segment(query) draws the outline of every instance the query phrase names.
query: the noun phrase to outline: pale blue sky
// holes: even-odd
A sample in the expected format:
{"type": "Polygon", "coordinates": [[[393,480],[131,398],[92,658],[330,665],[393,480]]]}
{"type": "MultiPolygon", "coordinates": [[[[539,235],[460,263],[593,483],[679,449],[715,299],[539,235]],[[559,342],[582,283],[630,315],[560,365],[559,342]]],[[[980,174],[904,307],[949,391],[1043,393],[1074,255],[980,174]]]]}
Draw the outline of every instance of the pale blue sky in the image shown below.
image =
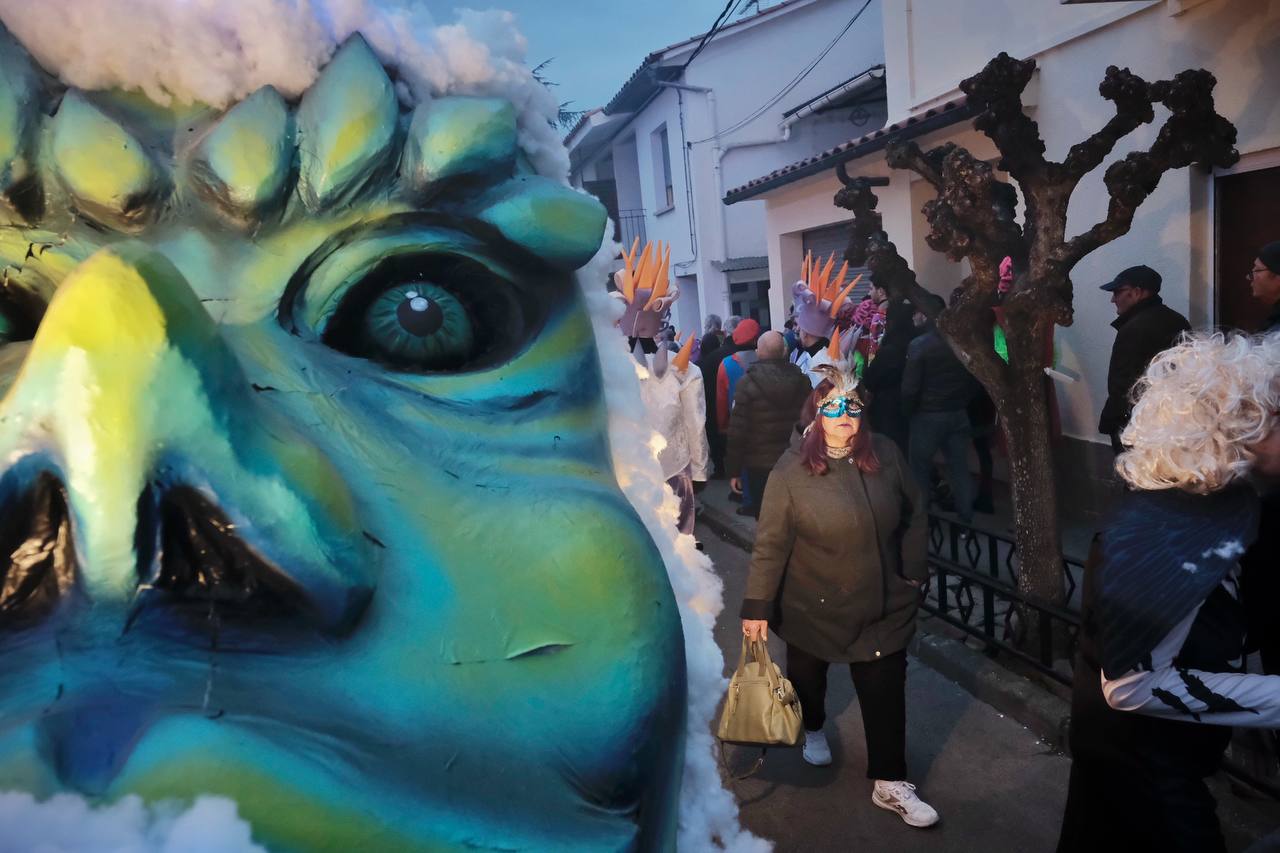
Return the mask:
{"type": "MultiPolygon", "coordinates": [[[[555,92],[560,101],[573,101],[572,110],[603,106],[637,68],[648,53],[708,30],[727,0],[533,0],[465,0],[452,5],[506,9],[515,13],[529,44],[528,57],[531,66],[548,59],[555,59],[545,71],[547,78],[559,84],[555,92]]],[[[774,5],[778,0],[762,0],[762,7],[774,5]]],[[[438,0],[430,0],[433,8],[438,0]]]]}

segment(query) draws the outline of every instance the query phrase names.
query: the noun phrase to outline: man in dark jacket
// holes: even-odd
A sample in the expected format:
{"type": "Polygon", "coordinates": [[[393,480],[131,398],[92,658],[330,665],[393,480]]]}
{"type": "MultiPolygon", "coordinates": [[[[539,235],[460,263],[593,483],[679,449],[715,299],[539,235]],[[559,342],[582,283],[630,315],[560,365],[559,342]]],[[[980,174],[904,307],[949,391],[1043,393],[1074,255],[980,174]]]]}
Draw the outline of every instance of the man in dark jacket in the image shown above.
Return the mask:
{"type": "Polygon", "coordinates": [[[757,360],[736,385],[733,406],[730,413],[725,467],[733,476],[730,485],[738,491],[744,488],[736,473],[745,470],[747,482],[745,492],[752,499],[749,506],[746,501],[738,513],[757,517],[769,472],[787,447],[805,401],[812,390],[808,378],[797,366],[787,361],[785,338],[774,330],[761,335],[757,344],[757,360]]]}
{"type": "MultiPolygon", "coordinates": [[[[974,486],[968,465],[968,451],[971,433],[967,408],[978,387],[977,382],[959,360],[931,321],[923,321],[924,331],[908,345],[902,384],[902,406],[910,420],[908,441],[910,467],[923,493],[927,495],[930,489],[933,459],[938,449],[943,451],[957,515],[964,524],[972,522],[974,486]]],[[[935,307],[940,311],[946,306],[941,297],[931,294],[935,307]]]]}
{"type": "Polygon", "coordinates": [[[885,330],[874,359],[866,367],[862,376],[862,385],[870,394],[865,415],[866,422],[874,432],[891,438],[906,457],[909,453],[907,415],[903,410],[901,388],[908,347],[916,332],[913,322],[914,311],[908,303],[900,302],[889,306],[885,321],[885,330]]]}
{"type": "Polygon", "coordinates": [[[1261,331],[1265,333],[1280,331],[1280,241],[1274,241],[1261,248],[1253,262],[1248,278],[1251,286],[1251,292],[1256,298],[1271,306],[1270,312],[1263,324],[1261,331]]]}
{"type": "Polygon", "coordinates": [[[1117,331],[1111,355],[1108,373],[1108,396],[1099,420],[1099,432],[1110,436],[1113,448],[1117,454],[1124,450],[1118,435],[1129,422],[1132,409],[1129,392],[1155,356],[1175,343],[1181,333],[1191,328],[1186,318],[1163,303],[1159,295],[1162,279],[1156,271],[1144,264],[1124,270],[1100,289],[1111,293],[1118,316],[1112,325],[1117,331]]]}

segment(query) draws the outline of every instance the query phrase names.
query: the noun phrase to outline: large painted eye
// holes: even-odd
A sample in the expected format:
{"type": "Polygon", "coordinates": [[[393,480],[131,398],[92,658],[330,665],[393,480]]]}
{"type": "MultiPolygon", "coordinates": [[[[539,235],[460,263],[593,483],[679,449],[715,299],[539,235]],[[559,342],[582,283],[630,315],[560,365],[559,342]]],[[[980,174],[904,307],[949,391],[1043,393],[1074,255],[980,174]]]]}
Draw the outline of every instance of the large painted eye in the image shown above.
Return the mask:
{"type": "Polygon", "coordinates": [[[375,361],[397,370],[422,373],[468,369],[511,352],[524,338],[528,329],[526,306],[516,296],[512,285],[472,258],[445,254],[416,254],[387,257],[373,266],[322,315],[316,329],[323,343],[346,354],[375,361]]]}
{"type": "Polygon", "coordinates": [[[361,346],[372,358],[394,364],[431,365],[452,363],[467,358],[474,348],[475,335],[469,312],[460,299],[441,286],[425,282],[418,284],[402,284],[391,287],[375,298],[365,311],[360,333],[361,346]]]}

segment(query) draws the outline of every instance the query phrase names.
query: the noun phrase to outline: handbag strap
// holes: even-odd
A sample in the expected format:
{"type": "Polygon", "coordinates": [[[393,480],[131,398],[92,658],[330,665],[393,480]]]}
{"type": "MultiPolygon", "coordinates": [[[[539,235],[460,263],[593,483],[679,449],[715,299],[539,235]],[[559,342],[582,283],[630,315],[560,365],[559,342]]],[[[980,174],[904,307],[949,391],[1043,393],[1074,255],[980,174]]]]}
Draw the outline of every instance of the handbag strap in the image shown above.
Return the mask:
{"type": "Polygon", "coordinates": [[[751,651],[755,660],[761,664],[771,689],[776,691],[782,686],[778,673],[773,664],[767,648],[767,644],[758,640],[750,643],[751,651]]]}
{"type": "Polygon", "coordinates": [[[733,774],[729,770],[729,766],[725,751],[725,744],[723,740],[719,742],[721,764],[729,780],[733,782],[742,781],[750,777],[760,770],[764,763],[767,751],[767,747],[761,747],[760,754],[749,770],[745,773],[738,775],[733,774]]]}
{"type": "Polygon", "coordinates": [[[754,655],[753,644],[744,634],[742,639],[742,643],[739,661],[734,676],[743,676],[745,673],[745,668],[749,658],[754,655]]]}

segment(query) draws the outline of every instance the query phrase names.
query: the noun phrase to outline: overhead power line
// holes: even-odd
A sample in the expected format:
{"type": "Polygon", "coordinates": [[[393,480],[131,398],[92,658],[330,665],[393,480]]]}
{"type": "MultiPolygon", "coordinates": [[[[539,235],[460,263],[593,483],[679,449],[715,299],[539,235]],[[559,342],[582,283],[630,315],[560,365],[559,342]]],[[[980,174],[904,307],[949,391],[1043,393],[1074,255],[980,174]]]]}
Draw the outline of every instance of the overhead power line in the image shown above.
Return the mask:
{"type": "Polygon", "coordinates": [[[712,39],[727,20],[733,8],[740,0],[728,0],[720,14],[715,20],[711,28],[705,33],[692,53],[682,66],[681,73],[685,71],[706,45],[712,39]]]}
{"type": "Polygon", "coordinates": [[[839,41],[849,32],[871,3],[871,0],[866,0],[863,5],[852,17],[836,36],[814,60],[804,68],[779,92],[751,114],[727,128],[721,130],[713,136],[691,142],[692,146],[712,141],[742,128],[759,118],[794,90],[834,48],[839,41]]]}

